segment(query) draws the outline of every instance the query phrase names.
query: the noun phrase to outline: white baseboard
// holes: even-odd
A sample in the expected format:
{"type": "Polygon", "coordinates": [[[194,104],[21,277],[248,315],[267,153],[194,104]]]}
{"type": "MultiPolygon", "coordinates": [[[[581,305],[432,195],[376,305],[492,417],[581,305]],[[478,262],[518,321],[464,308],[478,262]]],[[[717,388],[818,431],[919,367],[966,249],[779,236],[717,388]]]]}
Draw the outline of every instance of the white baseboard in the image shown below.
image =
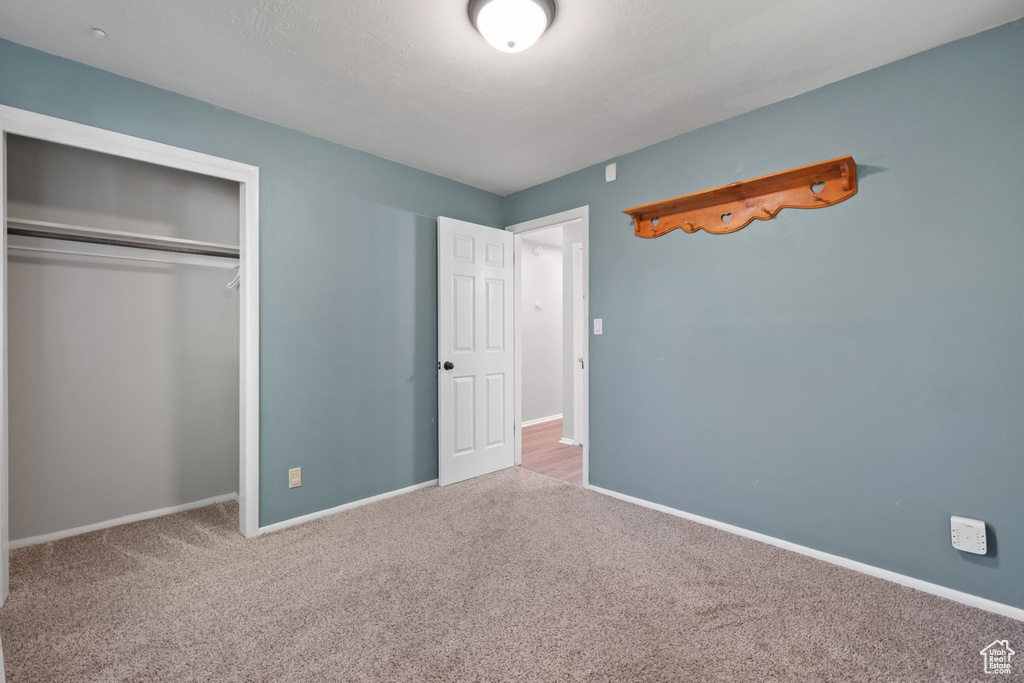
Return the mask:
{"type": "Polygon", "coordinates": [[[911,577],[839,556],[828,553],[715,520],[613,491],[591,485],[587,487],[596,492],[628,502],[659,511],[765,543],[918,590],[1024,622],[1024,608],[1016,607],[911,577]]]}
{"type": "Polygon", "coordinates": [[[563,414],[558,414],[526,421],[521,422],[521,427],[525,427],[557,420],[563,419],[563,414]]]}
{"type": "Polygon", "coordinates": [[[568,438],[561,438],[558,443],[566,445],[577,445],[574,439],[568,438]]]}
{"type": "Polygon", "coordinates": [[[237,501],[238,497],[237,493],[230,493],[184,504],[149,511],[125,516],[114,519],[65,530],[27,538],[9,541],[9,549],[15,549],[62,539],[72,536],[143,520],[149,519],[218,503],[230,501],[237,501]]]}
{"type": "Polygon", "coordinates": [[[407,487],[395,490],[312,513],[282,521],[259,528],[259,534],[275,531],[307,522],[326,516],[335,514],[372,503],[437,485],[439,480],[435,479],[407,487]]]}

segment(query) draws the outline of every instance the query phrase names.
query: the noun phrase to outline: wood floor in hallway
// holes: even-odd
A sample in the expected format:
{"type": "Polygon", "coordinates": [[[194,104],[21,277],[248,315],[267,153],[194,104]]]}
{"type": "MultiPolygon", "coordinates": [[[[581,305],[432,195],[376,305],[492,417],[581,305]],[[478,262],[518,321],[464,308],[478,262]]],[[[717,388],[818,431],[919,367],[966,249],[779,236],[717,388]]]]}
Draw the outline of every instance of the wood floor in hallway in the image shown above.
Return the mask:
{"type": "Polygon", "coordinates": [[[577,485],[582,485],[582,446],[569,445],[558,443],[562,437],[563,421],[560,419],[526,427],[523,428],[522,468],[577,485]]]}

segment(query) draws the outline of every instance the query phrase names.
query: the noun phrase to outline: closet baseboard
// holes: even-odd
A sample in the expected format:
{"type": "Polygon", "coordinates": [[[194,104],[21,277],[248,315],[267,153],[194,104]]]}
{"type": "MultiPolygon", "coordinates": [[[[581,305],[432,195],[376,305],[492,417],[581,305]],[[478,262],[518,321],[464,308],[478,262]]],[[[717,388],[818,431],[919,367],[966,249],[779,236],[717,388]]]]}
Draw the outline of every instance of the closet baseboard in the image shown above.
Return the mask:
{"type": "Polygon", "coordinates": [[[10,541],[9,548],[14,549],[45,543],[81,534],[162,516],[219,503],[238,500],[238,493],[230,493],[188,503],[125,516],[114,519],[56,532],[10,541]]]}

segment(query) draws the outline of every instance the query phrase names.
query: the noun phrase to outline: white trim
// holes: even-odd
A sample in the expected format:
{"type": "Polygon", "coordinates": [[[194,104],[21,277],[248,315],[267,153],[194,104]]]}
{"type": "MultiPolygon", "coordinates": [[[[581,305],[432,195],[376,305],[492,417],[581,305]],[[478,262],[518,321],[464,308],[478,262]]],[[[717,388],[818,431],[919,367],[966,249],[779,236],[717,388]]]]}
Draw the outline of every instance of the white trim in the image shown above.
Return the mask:
{"type": "Polygon", "coordinates": [[[250,182],[253,172],[258,172],[258,167],[152,141],[7,106],[0,105],[0,118],[3,122],[4,132],[99,152],[243,183],[250,182]]]}
{"type": "Polygon", "coordinates": [[[587,487],[598,493],[705,525],[810,557],[960,603],[1024,622],[1024,608],[1016,607],[964,592],[828,553],[715,520],[599,487],[591,485],[587,487]]]}
{"type": "Polygon", "coordinates": [[[580,445],[572,439],[570,438],[564,437],[560,439],[558,443],[566,445],[580,445]]]}
{"type": "Polygon", "coordinates": [[[580,222],[587,222],[589,215],[589,206],[585,206],[574,209],[505,227],[506,231],[514,233],[522,233],[552,227],[573,225],[580,222]]]}
{"type": "Polygon", "coordinates": [[[582,350],[587,338],[588,326],[583,313],[586,302],[584,287],[583,265],[585,252],[582,243],[574,243],[572,251],[572,326],[573,352],[572,356],[573,368],[572,378],[573,384],[573,431],[571,438],[567,437],[562,442],[583,443],[581,425],[583,421],[583,376],[585,368],[577,368],[575,364],[578,358],[583,358],[582,350]]]}
{"type": "Polygon", "coordinates": [[[154,518],[206,506],[231,501],[237,501],[238,493],[230,493],[184,504],[128,515],[114,519],[56,532],[11,541],[9,545],[10,549],[15,549],[49,542],[66,538],[77,535],[130,523],[154,518]]]}
{"type": "MultiPolygon", "coordinates": [[[[584,323],[589,328],[590,311],[589,306],[589,256],[590,252],[589,205],[506,227],[506,231],[514,233],[515,287],[514,327],[515,331],[515,373],[514,378],[515,396],[514,403],[515,427],[515,462],[518,466],[522,461],[522,345],[521,313],[522,245],[523,233],[558,226],[582,224],[583,248],[584,323]]],[[[584,486],[588,486],[590,465],[589,440],[589,415],[590,337],[587,333],[583,345],[584,369],[581,411],[583,416],[582,424],[574,427],[574,431],[581,436],[583,445],[582,480],[584,486]]]]}
{"type": "MultiPolygon", "coordinates": [[[[7,337],[8,323],[7,296],[8,286],[7,233],[6,229],[0,229],[0,364],[2,371],[0,394],[0,462],[0,606],[4,603],[9,593],[9,500],[8,491],[9,469],[8,446],[9,423],[8,412],[9,401],[8,386],[8,358],[7,337]]],[[[0,226],[7,226],[7,153],[6,142],[7,124],[2,117],[2,110],[0,110],[0,226]]]]}
{"type": "Polygon", "coordinates": [[[559,414],[525,421],[521,422],[521,426],[524,427],[531,426],[544,423],[563,419],[563,414],[559,414]]]}
{"type": "MultiPolygon", "coordinates": [[[[0,154],[6,167],[6,134],[14,134],[232,181],[239,183],[240,220],[239,231],[240,376],[239,381],[239,528],[244,536],[253,536],[258,533],[259,511],[259,167],[7,106],[0,105],[0,154]]],[[[0,604],[6,599],[8,588],[8,501],[7,398],[6,259],[7,247],[6,230],[0,230],[0,355],[4,367],[2,391],[0,395],[0,581],[0,604]]],[[[5,167],[0,170],[0,226],[7,226],[5,167]]]]}
{"type": "Polygon", "coordinates": [[[259,199],[259,168],[252,168],[247,181],[240,184],[240,219],[244,228],[240,236],[239,298],[240,302],[239,335],[239,359],[240,367],[239,398],[240,402],[239,439],[239,528],[244,537],[252,537],[258,535],[259,519],[260,408],[260,344],[259,297],[260,267],[259,244],[260,222],[259,199]]]}
{"type": "Polygon", "coordinates": [[[276,531],[366,505],[401,495],[438,485],[438,480],[434,479],[407,487],[380,494],[334,507],[293,518],[259,528],[259,534],[263,534],[276,531]]]}

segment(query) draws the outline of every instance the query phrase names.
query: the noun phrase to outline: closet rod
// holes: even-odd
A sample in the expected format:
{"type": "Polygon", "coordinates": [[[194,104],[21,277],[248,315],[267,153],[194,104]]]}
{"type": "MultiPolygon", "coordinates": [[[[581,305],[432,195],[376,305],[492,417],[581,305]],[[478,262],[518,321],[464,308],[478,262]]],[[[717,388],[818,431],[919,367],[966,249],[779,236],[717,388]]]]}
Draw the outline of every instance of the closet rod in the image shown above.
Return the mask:
{"type": "MultiPolygon", "coordinates": [[[[154,257],[150,258],[138,255],[113,254],[97,253],[86,251],[55,249],[8,243],[8,249],[18,251],[37,253],[108,258],[123,260],[166,264],[175,263],[186,265],[209,266],[227,269],[236,270],[236,276],[226,287],[231,288],[237,285],[240,278],[238,274],[239,266],[224,262],[215,261],[202,263],[191,261],[169,261],[165,258],[154,257]]],[[[178,258],[193,258],[202,259],[207,257],[188,255],[182,255],[178,258]]]]}
{"type": "Polygon", "coordinates": [[[58,240],[121,247],[126,247],[156,251],[225,258],[239,260],[240,256],[236,253],[225,253],[220,251],[173,245],[160,245],[87,235],[76,235],[42,230],[7,227],[7,234],[26,237],[58,240]]]}
{"type": "Polygon", "coordinates": [[[8,217],[6,227],[41,231],[61,235],[78,235],[128,241],[135,245],[141,244],[158,245],[164,245],[209,250],[228,254],[239,253],[239,247],[235,245],[186,239],[159,235],[139,233],[33,220],[8,217]]]}

